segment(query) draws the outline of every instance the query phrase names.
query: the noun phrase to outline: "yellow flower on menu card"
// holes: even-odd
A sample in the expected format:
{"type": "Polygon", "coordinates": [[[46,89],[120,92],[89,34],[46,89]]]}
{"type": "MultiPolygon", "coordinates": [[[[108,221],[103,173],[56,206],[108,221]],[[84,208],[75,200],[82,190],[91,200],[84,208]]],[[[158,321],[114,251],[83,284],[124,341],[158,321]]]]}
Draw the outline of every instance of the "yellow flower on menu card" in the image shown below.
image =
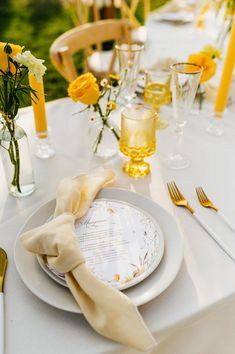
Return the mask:
{"type": "Polygon", "coordinates": [[[75,102],[79,101],[84,104],[91,105],[96,104],[98,100],[100,95],[99,86],[98,86],[96,78],[92,74],[88,72],[88,73],[81,75],[74,80],[74,81],[69,84],[68,90],[68,94],[75,102]]]}
{"type": "Polygon", "coordinates": [[[201,76],[200,83],[206,82],[207,81],[212,77],[213,77],[216,72],[217,65],[210,54],[203,52],[201,52],[197,54],[191,54],[188,58],[188,62],[191,63],[196,64],[202,67],[203,69],[202,75],[201,76]]]}
{"type": "MultiPolygon", "coordinates": [[[[12,59],[19,53],[21,53],[23,49],[24,48],[19,45],[12,44],[10,43],[6,43],[0,42],[0,70],[6,72],[8,68],[8,62],[10,67],[10,72],[13,74],[15,74],[16,69],[14,64],[10,63],[9,63],[8,58],[8,56],[12,59]],[[5,51],[6,47],[8,44],[12,52],[7,55],[7,54],[5,51]]],[[[0,72],[0,75],[2,75],[2,72],[0,72]]]]}

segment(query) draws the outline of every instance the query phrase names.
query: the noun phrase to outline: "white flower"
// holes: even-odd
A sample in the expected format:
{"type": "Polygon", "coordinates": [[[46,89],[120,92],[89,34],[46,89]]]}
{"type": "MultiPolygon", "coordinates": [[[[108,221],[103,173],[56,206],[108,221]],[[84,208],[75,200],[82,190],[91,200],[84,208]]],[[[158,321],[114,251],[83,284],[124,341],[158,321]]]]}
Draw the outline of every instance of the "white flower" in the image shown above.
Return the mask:
{"type": "Polygon", "coordinates": [[[107,86],[108,82],[109,81],[105,78],[100,81],[100,85],[103,87],[107,86]]]}
{"type": "Polygon", "coordinates": [[[42,81],[42,76],[45,74],[46,68],[43,64],[44,60],[38,59],[32,55],[30,51],[24,51],[26,52],[16,54],[14,58],[12,59],[15,61],[19,64],[21,64],[27,67],[29,71],[29,74],[34,74],[37,80],[40,82],[42,81]]]}

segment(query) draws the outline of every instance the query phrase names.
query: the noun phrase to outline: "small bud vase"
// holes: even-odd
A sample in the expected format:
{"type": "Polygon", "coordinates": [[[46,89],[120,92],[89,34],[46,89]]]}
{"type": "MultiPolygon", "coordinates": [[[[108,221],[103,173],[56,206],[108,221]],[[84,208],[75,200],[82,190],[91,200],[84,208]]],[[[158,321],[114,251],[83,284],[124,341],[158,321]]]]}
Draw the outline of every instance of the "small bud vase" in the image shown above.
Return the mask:
{"type": "Polygon", "coordinates": [[[25,132],[21,127],[16,124],[15,119],[11,121],[7,122],[3,119],[1,120],[2,126],[0,129],[0,145],[1,155],[6,177],[8,184],[9,188],[9,192],[12,196],[17,197],[22,197],[27,196],[34,192],[35,188],[35,185],[31,160],[29,149],[27,136],[25,132]]]}
{"type": "Polygon", "coordinates": [[[114,123],[110,121],[110,116],[106,117],[101,117],[98,112],[91,111],[89,115],[90,124],[88,133],[89,135],[89,145],[94,155],[101,158],[110,158],[118,153],[118,143],[120,135],[119,128],[114,123]]]}

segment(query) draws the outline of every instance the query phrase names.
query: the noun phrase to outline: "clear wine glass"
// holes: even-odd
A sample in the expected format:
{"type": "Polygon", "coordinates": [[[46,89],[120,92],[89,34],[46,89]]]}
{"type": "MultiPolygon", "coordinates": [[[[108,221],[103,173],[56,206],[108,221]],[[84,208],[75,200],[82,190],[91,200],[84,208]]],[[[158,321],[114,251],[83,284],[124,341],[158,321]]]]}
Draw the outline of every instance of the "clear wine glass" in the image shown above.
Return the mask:
{"type": "Polygon", "coordinates": [[[179,169],[183,169],[189,166],[191,162],[189,157],[181,151],[180,152],[183,133],[183,128],[187,122],[187,116],[191,108],[196,94],[200,79],[203,68],[195,64],[189,63],[175,63],[170,67],[172,75],[172,93],[173,113],[175,125],[175,129],[177,134],[177,149],[173,152],[168,155],[163,157],[163,163],[169,168],[178,170],[179,169]]]}
{"type": "Polygon", "coordinates": [[[140,44],[119,44],[115,46],[119,65],[119,72],[122,85],[121,93],[120,98],[123,99],[127,103],[131,101],[135,96],[135,91],[140,68],[141,58],[144,49],[144,45],[140,44]]]}
{"type": "Polygon", "coordinates": [[[171,74],[169,71],[161,70],[148,70],[146,73],[145,87],[144,92],[144,99],[148,104],[152,105],[155,110],[158,114],[158,118],[156,122],[156,129],[165,129],[168,125],[168,121],[161,117],[160,109],[162,105],[166,105],[170,104],[171,100],[171,93],[170,88],[171,74]]]}

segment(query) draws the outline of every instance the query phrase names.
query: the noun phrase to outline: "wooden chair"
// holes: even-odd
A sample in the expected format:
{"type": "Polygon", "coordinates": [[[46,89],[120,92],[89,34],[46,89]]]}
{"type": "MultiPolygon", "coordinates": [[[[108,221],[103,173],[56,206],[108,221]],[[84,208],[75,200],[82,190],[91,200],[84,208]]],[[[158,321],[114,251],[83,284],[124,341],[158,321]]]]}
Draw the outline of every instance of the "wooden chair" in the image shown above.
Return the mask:
{"type": "Polygon", "coordinates": [[[142,2],[143,4],[143,19],[145,24],[150,11],[150,0],[132,0],[128,1],[124,0],[121,0],[121,15],[123,19],[126,18],[130,19],[134,27],[137,28],[141,26],[141,25],[136,16],[136,13],[138,5],[142,2]]]}
{"type": "Polygon", "coordinates": [[[130,20],[118,20],[112,19],[110,20],[103,20],[85,24],[77,27],[66,32],[56,39],[50,48],[50,57],[53,64],[59,73],[69,82],[73,81],[77,76],[77,71],[74,64],[73,55],[79,51],[84,50],[85,56],[85,70],[93,71],[96,76],[104,76],[114,71],[115,55],[115,51],[112,51],[112,55],[110,55],[110,60],[106,69],[105,72],[92,70],[89,65],[89,56],[88,54],[92,46],[98,47],[102,43],[110,41],[114,41],[116,43],[131,43],[131,32],[132,26],[130,20]]]}

